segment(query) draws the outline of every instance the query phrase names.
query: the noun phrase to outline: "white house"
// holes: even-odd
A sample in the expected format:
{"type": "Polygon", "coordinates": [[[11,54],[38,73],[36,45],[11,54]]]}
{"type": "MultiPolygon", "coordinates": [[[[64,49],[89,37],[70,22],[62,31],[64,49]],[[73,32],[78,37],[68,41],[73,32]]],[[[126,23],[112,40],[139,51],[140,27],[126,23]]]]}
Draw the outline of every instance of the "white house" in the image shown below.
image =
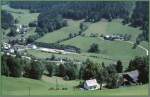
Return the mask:
{"type": "Polygon", "coordinates": [[[86,80],[84,84],[84,88],[87,90],[95,90],[100,89],[100,85],[98,84],[96,79],[92,79],[90,80],[86,80]]]}
{"type": "Polygon", "coordinates": [[[14,25],[16,26],[16,32],[20,33],[21,28],[22,30],[22,26],[23,25],[19,24],[14,25]]]}

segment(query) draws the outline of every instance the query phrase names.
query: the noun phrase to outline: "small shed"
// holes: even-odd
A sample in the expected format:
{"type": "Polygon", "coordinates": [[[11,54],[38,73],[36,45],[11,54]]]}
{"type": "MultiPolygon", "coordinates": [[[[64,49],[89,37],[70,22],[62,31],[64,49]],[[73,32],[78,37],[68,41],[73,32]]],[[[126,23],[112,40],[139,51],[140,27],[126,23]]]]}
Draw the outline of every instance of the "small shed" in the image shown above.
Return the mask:
{"type": "Polygon", "coordinates": [[[86,80],[84,83],[84,89],[89,90],[95,90],[100,89],[100,85],[98,84],[96,79],[92,79],[90,80],[86,80]]]}

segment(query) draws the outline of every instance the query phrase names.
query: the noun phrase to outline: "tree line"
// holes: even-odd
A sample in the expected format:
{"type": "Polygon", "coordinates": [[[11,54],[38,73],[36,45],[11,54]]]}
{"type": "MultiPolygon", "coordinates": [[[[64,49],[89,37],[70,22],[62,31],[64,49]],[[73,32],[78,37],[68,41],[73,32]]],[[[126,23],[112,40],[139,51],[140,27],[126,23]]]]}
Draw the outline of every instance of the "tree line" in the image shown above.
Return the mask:
{"type": "MultiPolygon", "coordinates": [[[[17,55],[14,58],[13,56],[4,54],[3,56],[2,54],[2,63],[1,67],[2,75],[14,77],[22,77],[22,76],[34,79],[40,80],[43,74],[44,75],[45,74],[51,77],[52,76],[57,76],[61,77],[65,80],[74,80],[76,79],[87,80],[95,78],[98,79],[96,80],[100,83],[101,87],[103,83],[107,83],[107,88],[118,88],[121,84],[122,86],[122,78],[123,77],[119,76],[119,73],[127,72],[135,70],[138,70],[139,72],[139,78],[138,82],[143,84],[148,83],[149,75],[149,67],[148,56],[144,57],[136,57],[130,61],[129,65],[125,71],[123,69],[123,65],[121,61],[119,59],[116,64],[111,64],[107,65],[103,62],[100,64],[95,63],[92,61],[88,59],[80,64],[78,64],[70,60],[69,60],[65,63],[60,63],[58,66],[57,63],[47,61],[47,60],[33,58],[30,60],[24,59],[17,55]],[[47,71],[47,73],[44,72],[47,71]]],[[[52,60],[53,59],[56,57],[52,56],[52,60]]]]}
{"type": "Polygon", "coordinates": [[[149,25],[148,27],[149,23],[149,2],[147,1],[143,1],[145,2],[136,2],[136,5],[133,11],[133,13],[130,18],[128,17],[124,19],[123,23],[132,23],[129,25],[136,27],[140,27],[142,31],[142,33],[140,33],[136,40],[136,43],[139,44],[141,40],[142,41],[149,41],[149,25]]]}
{"type": "MultiPolygon", "coordinates": [[[[138,27],[142,27],[140,28],[144,31],[137,37],[136,44],[139,44],[141,40],[142,41],[147,41],[149,40],[148,36],[149,32],[149,26],[148,28],[149,22],[148,23],[149,13],[149,5],[148,1],[139,1],[133,2],[125,1],[121,2],[117,1],[109,2],[104,1],[100,2],[96,1],[90,2],[82,2],[76,1],[72,2],[66,1],[55,2],[55,1],[50,2],[46,1],[43,2],[39,1],[35,2],[29,1],[16,2],[12,1],[10,3],[9,1],[9,6],[13,8],[29,9],[31,13],[32,12],[39,12],[40,14],[38,17],[38,22],[36,26],[36,32],[41,36],[43,36],[45,33],[54,31],[55,30],[59,29],[62,27],[67,26],[67,21],[64,20],[64,18],[77,19],[75,20],[81,19],[85,19],[85,21],[94,22],[100,21],[102,17],[103,18],[107,19],[110,21],[115,18],[120,18],[124,19],[123,24],[126,24],[131,23],[131,26],[138,27]],[[133,10],[133,6],[135,5],[135,7],[133,10]],[[132,14],[130,18],[130,16],[131,12],[132,14]]],[[[4,11],[2,11],[2,28],[7,28],[11,25],[13,24],[14,20],[12,16],[8,13],[4,11]]]]}
{"type": "Polygon", "coordinates": [[[11,25],[12,27],[15,22],[14,18],[11,14],[4,10],[2,10],[1,13],[1,26],[3,29],[7,29],[11,27],[11,25]]]}
{"type": "Polygon", "coordinates": [[[104,1],[100,2],[96,1],[90,2],[89,1],[83,2],[76,1],[72,2],[67,1],[66,3],[65,1],[61,2],[62,1],[58,2],[53,1],[51,2],[46,1],[44,2],[27,2],[29,1],[23,2],[12,2],[14,1],[10,2],[10,7],[14,8],[29,9],[32,11],[30,12],[44,12],[48,10],[49,11],[54,10],[52,11],[59,12],[63,17],[67,18],[78,19],[88,18],[86,19],[94,19],[94,21],[100,19],[101,17],[108,18],[113,17],[111,18],[122,17],[122,18],[128,16],[129,12],[133,2],[108,2],[104,1]]]}
{"type": "Polygon", "coordinates": [[[93,2],[75,2],[77,1],[71,2],[39,2],[31,2],[25,1],[27,2],[10,2],[10,7],[15,8],[28,9],[32,12],[40,12],[40,14],[38,17],[38,23],[36,31],[39,35],[43,36],[45,34],[43,33],[51,32],[55,30],[59,29],[62,27],[67,26],[67,23],[63,18],[79,20],[80,19],[85,19],[85,21],[94,22],[101,20],[101,18],[109,19],[110,20],[114,18],[124,18],[128,16],[130,12],[130,9],[132,5],[132,3],[128,2],[104,2],[106,1],[100,2],[95,1],[93,2]]]}

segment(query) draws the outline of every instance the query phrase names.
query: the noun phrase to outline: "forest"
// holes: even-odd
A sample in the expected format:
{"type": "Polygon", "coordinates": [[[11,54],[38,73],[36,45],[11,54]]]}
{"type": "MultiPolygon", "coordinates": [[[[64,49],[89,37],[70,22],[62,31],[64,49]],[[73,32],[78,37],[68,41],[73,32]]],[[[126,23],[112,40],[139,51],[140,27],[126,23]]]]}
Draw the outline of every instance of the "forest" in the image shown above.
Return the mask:
{"type": "MultiPolygon", "coordinates": [[[[65,26],[67,26],[67,21],[63,20],[66,18],[69,19],[76,19],[74,20],[84,19],[85,21],[94,22],[100,21],[103,18],[107,19],[110,21],[115,18],[120,18],[124,19],[123,24],[130,24],[131,26],[138,27],[142,27],[140,28],[144,31],[137,37],[137,44],[141,41],[149,41],[148,36],[149,32],[148,31],[148,24],[149,26],[148,20],[148,16],[149,6],[147,1],[141,2],[105,2],[107,1],[99,2],[96,1],[92,2],[67,2],[39,2],[41,1],[35,2],[13,2],[13,1],[9,3],[10,7],[14,8],[29,9],[31,13],[40,12],[40,14],[38,17],[38,23],[36,32],[40,35],[44,36],[44,33],[51,32],[57,29],[59,29],[65,26]],[[133,6],[135,5],[135,7],[133,10],[133,6]]],[[[7,15],[5,11],[2,11],[2,21],[2,28],[8,28],[13,22],[14,21],[12,16],[8,13],[7,15]],[[10,19],[8,23],[7,21],[8,19],[6,21],[5,17],[7,17],[10,19]]]]}

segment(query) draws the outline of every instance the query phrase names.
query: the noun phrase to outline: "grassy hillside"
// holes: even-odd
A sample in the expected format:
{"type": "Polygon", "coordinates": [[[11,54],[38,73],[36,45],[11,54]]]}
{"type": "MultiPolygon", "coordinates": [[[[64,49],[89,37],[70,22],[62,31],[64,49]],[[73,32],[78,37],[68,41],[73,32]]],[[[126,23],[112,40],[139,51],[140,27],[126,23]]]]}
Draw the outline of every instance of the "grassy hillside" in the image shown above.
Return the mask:
{"type": "Polygon", "coordinates": [[[11,8],[7,5],[3,5],[2,8],[2,9],[6,10],[11,13],[11,14],[15,17],[13,18],[18,20],[20,24],[28,25],[28,23],[33,21],[37,20],[37,18],[39,14],[40,13],[30,13],[29,10],[19,9],[15,9],[11,8]]]}
{"type": "Polygon", "coordinates": [[[2,90],[3,95],[29,95],[29,86],[30,88],[30,95],[69,95],[67,96],[71,95],[78,96],[76,95],[85,96],[105,96],[109,95],[112,96],[117,95],[115,96],[130,95],[141,96],[141,95],[145,96],[148,95],[148,85],[134,86],[118,88],[119,89],[103,89],[102,91],[96,90],[98,91],[82,91],[69,89],[69,87],[71,88],[73,86],[78,84],[80,82],[78,81],[65,81],[57,77],[58,78],[54,77],[50,78],[44,77],[41,81],[37,80],[34,80],[26,78],[18,78],[6,77],[2,76],[3,90],[3,92],[2,90]],[[68,87],[68,90],[49,90],[48,89],[53,86],[55,88],[56,79],[58,79],[59,88],[60,87],[68,87]]]}
{"type": "Polygon", "coordinates": [[[58,41],[58,40],[62,40],[63,39],[68,38],[70,33],[75,34],[73,33],[78,33],[80,29],[79,26],[81,21],[78,21],[68,20],[68,26],[62,28],[53,32],[49,33],[45,35],[41,38],[38,39],[37,42],[52,43],[54,43],[58,41]]]}
{"type": "Polygon", "coordinates": [[[143,42],[140,42],[140,46],[141,45],[147,49],[149,49],[149,43],[145,41],[141,41],[143,42]]]}
{"type": "MultiPolygon", "coordinates": [[[[3,5],[2,8],[3,9],[7,11],[13,15],[14,19],[17,19],[19,24],[26,25],[30,24],[29,23],[33,21],[37,21],[37,16],[38,18],[39,13],[30,13],[29,10],[19,9],[15,9],[11,8],[7,5],[3,5]]],[[[4,32],[3,35],[3,40],[6,42],[10,41],[8,40],[18,39],[22,38],[20,34],[16,35],[18,36],[12,37],[8,37],[7,35],[10,31],[10,29],[6,30],[2,29],[2,32],[4,32]]],[[[30,29],[29,27],[29,32],[24,35],[24,38],[27,38],[28,36],[33,35],[35,34],[35,30],[36,28],[35,27],[31,27],[30,29]]]]}
{"type": "Polygon", "coordinates": [[[122,25],[121,21],[123,20],[119,19],[115,19],[110,22],[109,22],[106,20],[103,19],[99,22],[97,22],[90,25],[89,27],[84,33],[88,36],[92,33],[96,33],[100,35],[102,34],[106,35],[109,34],[107,35],[118,34],[131,34],[131,40],[134,41],[135,41],[135,40],[138,34],[142,32],[142,31],[138,29],[140,28],[134,28],[130,26],[126,25],[122,25]]]}
{"type": "Polygon", "coordinates": [[[34,80],[26,78],[20,78],[6,77],[2,76],[1,78],[2,84],[1,83],[3,91],[2,92],[3,95],[9,95],[9,93],[14,92],[18,93],[16,92],[21,92],[27,95],[29,92],[29,86],[31,90],[43,90],[48,89],[49,86],[48,83],[47,83],[43,81],[34,80]]]}
{"type": "MultiPolygon", "coordinates": [[[[142,49],[138,47],[136,49],[132,49],[133,45],[129,43],[121,41],[113,41],[103,40],[99,37],[96,38],[88,37],[91,33],[98,33],[99,35],[104,34],[104,35],[109,34],[107,35],[118,34],[123,34],[128,33],[126,34],[131,34],[132,37],[131,40],[134,41],[139,33],[141,33],[141,29],[140,31],[139,28],[134,28],[127,25],[122,25],[121,21],[123,20],[119,19],[116,19],[109,22],[104,19],[99,22],[95,23],[92,23],[88,24],[88,29],[84,32],[85,36],[83,37],[79,36],[66,41],[61,42],[60,44],[70,45],[75,46],[81,49],[81,54],[77,55],[64,55],[56,54],[57,57],[65,57],[76,60],[80,60],[82,61],[86,59],[86,58],[90,58],[96,62],[100,63],[103,61],[107,63],[112,63],[113,61],[108,59],[122,60],[125,63],[123,64],[127,64],[129,60],[130,60],[136,56],[142,56],[146,54],[146,52],[142,49]],[[87,51],[92,43],[96,43],[98,44],[101,51],[99,54],[93,54],[87,53],[87,51]],[[92,56],[97,56],[97,58],[91,57],[92,56]]],[[[68,26],[60,29],[51,33],[49,33],[45,35],[41,38],[36,41],[40,42],[49,43],[53,43],[57,41],[68,37],[69,35],[69,33],[78,33],[79,29],[79,25],[81,21],[68,20],[68,26]]],[[[37,54],[38,52],[40,56],[45,57],[49,57],[52,55],[49,53],[45,53],[37,51],[29,51],[29,53],[38,57],[37,54]]],[[[147,47],[147,43],[143,43],[144,48],[145,47],[147,47]]]]}
{"type": "Polygon", "coordinates": [[[114,41],[102,40],[99,38],[83,37],[79,37],[81,36],[74,38],[70,40],[63,42],[63,44],[67,45],[71,45],[81,48],[82,51],[85,52],[89,49],[91,44],[93,43],[97,43],[99,45],[99,49],[101,50],[100,54],[104,54],[113,57],[111,58],[122,59],[130,59],[134,57],[134,56],[138,56],[142,55],[141,56],[146,54],[144,50],[138,47],[136,49],[132,49],[133,45],[122,41],[114,41]]]}
{"type": "Polygon", "coordinates": [[[81,61],[81,62],[86,60],[88,58],[94,62],[96,63],[100,63],[105,62],[106,64],[106,65],[114,62],[113,60],[105,59],[110,57],[109,56],[97,54],[86,53],[76,54],[57,54],[44,52],[33,50],[27,50],[28,54],[30,54],[38,58],[51,58],[52,55],[54,55],[58,58],[66,58],[70,59],[74,61],[81,61]],[[97,56],[97,58],[93,57],[96,56],[97,56]]]}

